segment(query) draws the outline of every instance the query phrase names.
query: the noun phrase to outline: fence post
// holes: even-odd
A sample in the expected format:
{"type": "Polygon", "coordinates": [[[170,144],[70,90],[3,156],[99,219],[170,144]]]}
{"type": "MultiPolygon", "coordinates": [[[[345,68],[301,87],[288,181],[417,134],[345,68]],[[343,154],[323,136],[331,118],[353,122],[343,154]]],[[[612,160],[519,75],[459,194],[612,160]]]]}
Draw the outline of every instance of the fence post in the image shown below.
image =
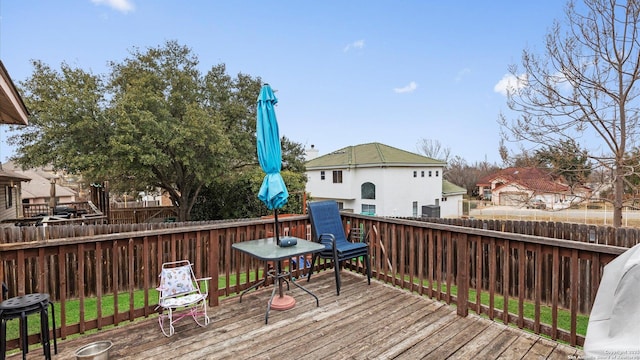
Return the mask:
{"type": "Polygon", "coordinates": [[[468,304],[469,282],[469,265],[470,261],[469,256],[467,236],[466,234],[458,234],[456,241],[457,263],[457,274],[456,278],[457,294],[457,314],[465,318],[468,314],[468,304]]]}

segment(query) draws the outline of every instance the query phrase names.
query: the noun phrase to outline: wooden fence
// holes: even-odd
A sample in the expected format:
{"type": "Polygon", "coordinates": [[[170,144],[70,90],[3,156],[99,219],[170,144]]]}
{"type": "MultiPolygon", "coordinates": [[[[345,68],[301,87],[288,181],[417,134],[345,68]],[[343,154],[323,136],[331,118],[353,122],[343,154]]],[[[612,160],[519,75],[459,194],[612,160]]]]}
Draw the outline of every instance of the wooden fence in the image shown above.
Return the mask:
{"type": "MultiPolygon", "coordinates": [[[[577,333],[578,314],[589,314],[599,283],[603,266],[625,250],[624,248],[465,227],[397,219],[387,219],[343,213],[344,225],[370,244],[373,276],[383,282],[454,305],[461,316],[466,316],[469,310],[575,345],[582,345],[585,338],[577,333]],[[571,324],[568,329],[561,329],[557,321],[558,311],[569,311],[571,324]],[[535,306],[535,314],[530,317],[525,315],[524,307],[528,302],[535,306]],[[541,315],[546,307],[553,314],[551,323],[543,321],[541,315]],[[515,302],[516,310],[508,308],[509,301],[515,302]],[[489,297],[488,303],[481,302],[481,296],[489,297]]],[[[204,224],[192,226],[168,226],[162,229],[125,232],[37,241],[0,244],[0,278],[9,284],[10,296],[47,291],[57,303],[60,316],[58,335],[64,337],[153,315],[157,297],[155,290],[157,275],[163,262],[189,258],[194,264],[196,276],[211,276],[219,281],[211,281],[209,306],[218,306],[218,297],[235,295],[255,282],[265,270],[266,264],[232,250],[233,243],[270,236],[273,232],[273,219],[204,224]],[[97,302],[97,313],[88,312],[85,304],[94,298],[97,302]],[[112,300],[116,314],[107,313],[101,304],[112,300]],[[134,296],[142,293],[144,306],[136,305],[134,296]],[[80,317],[77,322],[68,319],[71,310],[80,317]],[[69,301],[79,302],[79,309],[70,310],[69,301]]],[[[304,238],[310,233],[308,216],[291,216],[280,220],[281,232],[304,238]]],[[[363,265],[355,260],[346,266],[354,271],[364,272],[363,265]]],[[[18,346],[18,339],[10,339],[9,348],[18,346]]],[[[319,262],[318,269],[328,268],[331,263],[319,262]]],[[[35,335],[28,340],[34,344],[38,339],[35,335]]]]}
{"type": "Polygon", "coordinates": [[[133,224],[149,222],[155,223],[162,222],[175,222],[177,219],[177,212],[174,207],[160,206],[155,206],[153,207],[119,208],[112,208],[110,211],[109,223],[114,224],[133,224]]]}
{"type": "MultiPolygon", "coordinates": [[[[129,224],[149,222],[164,222],[176,220],[177,212],[174,207],[166,206],[130,207],[119,207],[115,206],[107,211],[98,210],[96,206],[86,201],[82,202],[58,203],[57,207],[67,207],[75,210],[80,214],[90,214],[92,219],[97,210],[99,214],[106,216],[109,224],[129,224]]],[[[47,204],[22,204],[24,219],[46,216],[50,216],[54,215],[54,209],[47,204]]],[[[80,219],[81,215],[69,217],[80,219]]]]}
{"type": "Polygon", "coordinates": [[[606,245],[610,245],[630,248],[640,242],[640,228],[625,227],[615,228],[611,226],[595,225],[561,222],[541,221],[519,220],[501,220],[449,218],[444,219],[440,218],[405,218],[403,219],[457,226],[470,227],[472,228],[538,236],[606,245]]]}
{"type": "Polygon", "coordinates": [[[574,241],[570,241],[506,232],[397,219],[383,219],[343,213],[346,224],[356,224],[360,227],[377,229],[377,237],[373,238],[376,276],[380,279],[406,289],[456,305],[460,314],[464,315],[470,310],[550,337],[555,340],[562,340],[574,345],[583,345],[584,337],[576,334],[578,314],[589,315],[595,298],[604,266],[618,255],[624,252],[626,248],[574,241]],[[565,331],[558,328],[557,317],[559,308],[570,311],[571,328],[565,331]],[[546,324],[541,323],[541,314],[544,307],[551,309],[553,323],[546,324]],[[535,308],[534,318],[525,318],[524,303],[532,303],[535,308]],[[509,300],[517,302],[517,313],[508,312],[509,300]],[[481,294],[489,295],[489,305],[484,305],[481,301],[481,294]]]}
{"type": "Polygon", "coordinates": [[[107,224],[100,221],[96,223],[92,223],[92,219],[67,219],[69,220],[57,221],[48,223],[48,226],[8,226],[0,227],[0,244],[9,243],[29,242],[92,236],[128,232],[133,232],[168,229],[170,228],[191,227],[207,225],[252,221],[250,219],[232,220],[216,220],[197,222],[185,222],[181,223],[173,222],[151,222],[135,223],[107,224]]]}
{"type": "MultiPolygon", "coordinates": [[[[15,227],[10,224],[0,228],[0,243],[38,241],[38,240],[106,234],[129,231],[139,231],[177,227],[210,224],[232,221],[246,221],[251,219],[231,220],[224,220],[201,222],[173,223],[176,215],[174,207],[149,207],[143,208],[111,209],[112,216],[109,225],[104,224],[103,218],[97,219],[94,224],[92,219],[72,219],[54,222],[45,230],[35,227],[15,227]],[[74,223],[81,223],[85,226],[79,227],[74,223]]],[[[536,221],[459,219],[423,218],[402,218],[408,220],[471,228],[545,237],[583,242],[595,244],[610,245],[629,248],[640,243],[640,228],[615,228],[608,226],[589,225],[572,223],[536,221]]]]}

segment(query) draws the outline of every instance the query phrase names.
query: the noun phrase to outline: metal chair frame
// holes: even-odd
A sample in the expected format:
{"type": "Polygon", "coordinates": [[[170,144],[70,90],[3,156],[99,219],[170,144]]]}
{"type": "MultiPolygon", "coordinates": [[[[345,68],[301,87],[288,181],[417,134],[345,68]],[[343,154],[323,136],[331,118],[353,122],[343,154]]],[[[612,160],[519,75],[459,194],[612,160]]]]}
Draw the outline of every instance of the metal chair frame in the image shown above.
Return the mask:
{"type": "Polygon", "coordinates": [[[207,305],[206,300],[208,296],[208,290],[207,283],[212,277],[196,278],[191,263],[187,260],[182,260],[178,261],[163,263],[160,277],[160,284],[156,289],[159,293],[159,300],[156,309],[160,311],[158,321],[163,334],[168,337],[172,336],[175,332],[174,324],[185,317],[191,316],[199,326],[204,327],[210,323],[210,319],[207,314],[207,305]]]}

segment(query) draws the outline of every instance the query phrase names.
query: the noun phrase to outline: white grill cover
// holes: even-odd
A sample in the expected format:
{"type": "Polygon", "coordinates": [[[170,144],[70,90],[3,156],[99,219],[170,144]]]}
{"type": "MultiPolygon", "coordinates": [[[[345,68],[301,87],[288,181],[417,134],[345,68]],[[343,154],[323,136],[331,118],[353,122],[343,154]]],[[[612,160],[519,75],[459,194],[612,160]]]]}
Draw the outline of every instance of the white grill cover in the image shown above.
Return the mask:
{"type": "Polygon", "coordinates": [[[640,359],[640,244],[628,250],[605,266],[603,275],[590,316],[585,340],[584,349],[586,357],[590,359],[640,359]]]}

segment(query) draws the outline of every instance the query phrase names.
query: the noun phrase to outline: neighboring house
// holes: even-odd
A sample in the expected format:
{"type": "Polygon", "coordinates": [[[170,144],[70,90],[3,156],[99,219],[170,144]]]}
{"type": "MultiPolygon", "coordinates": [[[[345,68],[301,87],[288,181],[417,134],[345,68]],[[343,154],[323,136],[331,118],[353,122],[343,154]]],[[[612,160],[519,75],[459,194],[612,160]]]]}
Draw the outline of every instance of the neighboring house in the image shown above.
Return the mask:
{"type": "Polygon", "coordinates": [[[510,167],[487,176],[478,181],[478,192],[483,199],[488,200],[495,205],[518,206],[532,206],[532,204],[544,204],[544,208],[561,208],[566,207],[575,202],[589,198],[591,194],[590,189],[585,186],[574,186],[573,191],[562,177],[555,176],[543,169],[533,168],[510,167]]]}
{"type": "Polygon", "coordinates": [[[2,168],[6,169],[30,179],[30,181],[22,185],[21,194],[22,204],[50,204],[52,193],[55,198],[55,204],[65,203],[69,203],[78,201],[78,193],[72,189],[66,186],[60,185],[63,181],[61,176],[57,174],[51,169],[40,168],[23,170],[15,165],[12,161],[2,164],[2,168]]]}
{"type": "Polygon", "coordinates": [[[447,163],[379,143],[369,143],[344,148],[325,155],[312,158],[306,162],[307,185],[306,189],[312,200],[332,199],[337,201],[342,210],[351,211],[357,213],[382,216],[415,217],[440,213],[440,217],[459,217],[462,211],[462,198],[466,190],[443,180],[442,175],[447,163]]]}
{"type": "MultiPolygon", "coordinates": [[[[0,124],[24,125],[28,125],[28,111],[25,105],[2,62],[0,60],[0,124]]],[[[21,175],[0,167],[0,221],[22,217],[22,210],[20,194],[22,182],[31,180],[21,175]]]]}
{"type": "Polygon", "coordinates": [[[463,215],[463,210],[462,208],[464,195],[468,194],[467,193],[467,189],[450,182],[447,180],[443,179],[442,186],[442,198],[440,204],[441,208],[441,217],[459,217],[463,215]]]}

